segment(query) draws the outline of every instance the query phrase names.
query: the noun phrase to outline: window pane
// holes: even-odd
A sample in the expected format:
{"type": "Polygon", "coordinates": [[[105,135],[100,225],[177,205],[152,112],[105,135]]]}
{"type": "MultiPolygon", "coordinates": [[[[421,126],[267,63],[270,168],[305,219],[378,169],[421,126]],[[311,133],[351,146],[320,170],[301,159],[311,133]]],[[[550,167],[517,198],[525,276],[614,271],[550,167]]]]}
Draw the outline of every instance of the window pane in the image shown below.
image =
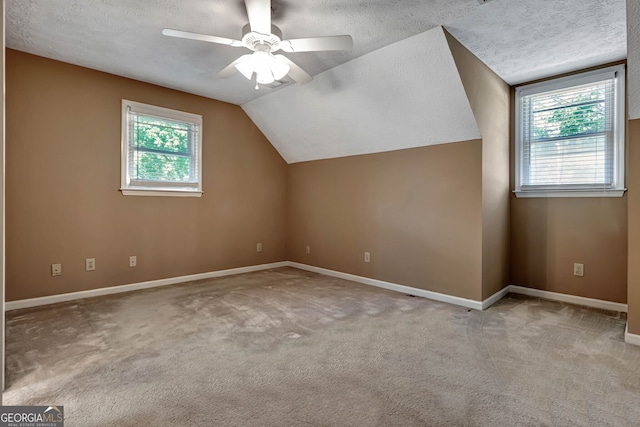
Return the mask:
{"type": "Polygon", "coordinates": [[[144,104],[122,99],[122,174],[121,189],[125,195],[182,195],[190,193],[199,197],[202,192],[201,172],[202,134],[202,115],[144,104]]]}
{"type": "Polygon", "coordinates": [[[604,85],[592,86],[567,93],[558,93],[534,98],[532,119],[533,123],[533,140],[569,136],[577,134],[586,134],[600,132],[606,129],[607,125],[605,118],[605,90],[604,85]]]}
{"type": "Polygon", "coordinates": [[[522,97],[523,142],[522,166],[523,170],[522,185],[529,186],[607,186],[613,184],[614,166],[614,82],[611,78],[599,82],[529,95],[522,97]]]}
{"type": "Polygon", "coordinates": [[[135,152],[133,159],[134,162],[132,178],[136,180],[152,181],[196,182],[191,177],[190,158],[186,157],[146,152],[135,152]]]}
{"type": "Polygon", "coordinates": [[[176,122],[147,116],[137,115],[136,120],[134,125],[135,137],[134,137],[136,148],[156,150],[187,154],[189,153],[189,124],[176,122]]]}

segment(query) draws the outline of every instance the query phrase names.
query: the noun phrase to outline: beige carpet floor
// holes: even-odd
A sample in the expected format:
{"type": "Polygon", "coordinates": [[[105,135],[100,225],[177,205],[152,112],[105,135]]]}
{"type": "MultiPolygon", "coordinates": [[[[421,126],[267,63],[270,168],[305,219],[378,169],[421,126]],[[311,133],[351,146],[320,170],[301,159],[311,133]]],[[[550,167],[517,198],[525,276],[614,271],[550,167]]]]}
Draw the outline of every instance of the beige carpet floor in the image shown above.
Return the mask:
{"type": "Polygon", "coordinates": [[[623,343],[625,321],[617,314],[510,294],[484,313],[288,268],[259,272],[7,313],[7,389],[3,395],[4,405],[65,405],[66,426],[593,426],[640,426],[640,348],[623,343]]]}

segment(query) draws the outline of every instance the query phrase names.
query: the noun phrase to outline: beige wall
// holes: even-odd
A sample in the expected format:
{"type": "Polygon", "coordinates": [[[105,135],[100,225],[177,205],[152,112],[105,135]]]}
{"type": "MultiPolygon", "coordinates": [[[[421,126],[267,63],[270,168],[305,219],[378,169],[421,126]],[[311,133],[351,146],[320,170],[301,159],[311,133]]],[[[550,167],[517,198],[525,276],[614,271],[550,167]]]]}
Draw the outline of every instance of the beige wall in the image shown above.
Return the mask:
{"type": "Polygon", "coordinates": [[[287,251],[289,260],[465,298],[477,300],[481,299],[481,166],[482,143],[478,140],[390,152],[293,164],[289,166],[288,195],[288,238],[287,251]],[[364,251],[371,251],[371,263],[363,263],[364,251]],[[311,254],[305,254],[305,245],[311,245],[311,254]]]}
{"type": "Polygon", "coordinates": [[[627,215],[626,198],[538,198],[534,199],[513,199],[511,208],[512,216],[512,284],[555,292],[624,303],[626,302],[627,239],[627,215]],[[573,276],[574,262],[584,263],[584,277],[573,276]]]}
{"type": "Polygon", "coordinates": [[[445,32],[464,87],[483,139],[386,153],[289,165],[288,200],[288,256],[289,260],[481,301],[509,284],[509,86],[451,36],[445,32]],[[371,263],[363,263],[363,251],[372,252],[371,263]],[[305,245],[311,245],[311,254],[305,254],[305,245]]]}
{"type": "Polygon", "coordinates": [[[628,287],[627,291],[628,305],[628,322],[629,332],[637,335],[640,334],[640,119],[629,121],[628,128],[628,162],[627,177],[628,199],[628,287]]]}
{"type": "MultiPolygon", "coordinates": [[[[627,230],[627,199],[511,199],[511,214],[506,200],[504,164],[510,157],[504,147],[504,123],[495,112],[510,108],[504,96],[504,83],[448,35],[451,49],[484,139],[378,154],[287,165],[239,107],[13,51],[7,50],[7,301],[291,259],[290,260],[477,300],[485,299],[505,285],[510,253],[512,284],[620,302],[626,302],[627,230]],[[120,100],[125,98],[204,115],[204,196],[200,199],[127,197],[120,195],[120,100]],[[64,275],[52,279],[49,264],[61,261],[64,275]],[[572,276],[572,262],[585,263],[585,277],[572,276]],[[97,258],[97,271],[84,272],[84,258],[97,258]],[[138,268],[128,268],[128,256],[138,255],[138,268]],[[364,250],[372,252],[372,263],[362,262],[364,250]],[[255,252],[256,242],[263,242],[264,252],[255,252]],[[511,251],[507,239],[511,219],[511,251]],[[312,247],[311,255],[304,252],[306,244],[312,247]]],[[[629,257],[634,244],[629,240],[629,257]]]]}
{"type": "Polygon", "coordinates": [[[509,164],[509,147],[510,87],[496,74],[445,30],[447,39],[468,99],[482,136],[482,268],[483,272],[482,287],[482,298],[486,299],[509,284],[510,257],[509,252],[509,197],[510,193],[509,164]]]}
{"type": "MultiPolygon", "coordinates": [[[[628,329],[633,334],[640,335],[640,121],[637,108],[633,108],[629,115],[635,119],[628,122],[628,139],[627,178],[628,200],[628,329]]],[[[629,94],[640,93],[640,42],[640,11],[636,0],[627,0],[628,68],[627,73],[629,94]]],[[[639,102],[636,98],[628,100],[637,107],[639,102]]]]}
{"type": "MultiPolygon", "coordinates": [[[[511,233],[511,284],[554,292],[623,303],[627,303],[627,195],[621,198],[516,198],[512,193],[510,197],[511,233]],[[573,266],[575,262],[584,264],[584,277],[573,276],[573,266]]],[[[511,146],[514,150],[515,136],[514,117],[512,112],[511,123],[511,146]]],[[[512,190],[513,188],[513,157],[511,162],[512,190]]],[[[513,103],[514,95],[513,89],[511,95],[513,103]]]]}
{"type": "Polygon", "coordinates": [[[14,51],[7,49],[7,267],[7,297],[9,301],[285,260],[285,230],[287,165],[240,107],[14,51]],[[122,196],[120,192],[120,132],[122,98],[203,115],[203,198],[190,198],[122,196]],[[50,277],[51,263],[63,263],[63,276],[50,277]],[[84,259],[96,257],[96,272],[84,272],[84,259]],[[129,255],[138,256],[138,267],[128,266],[129,255]],[[264,252],[256,253],[256,242],[263,242],[264,252]]]}
{"type": "MultiPolygon", "coordinates": [[[[5,154],[5,32],[4,28],[5,14],[5,2],[2,0],[0,7],[0,47],[3,51],[0,55],[0,82],[2,89],[2,99],[0,102],[0,118],[1,124],[0,143],[1,147],[0,156],[0,215],[1,219],[0,224],[0,284],[2,297],[1,304],[1,312],[5,313],[5,207],[5,168],[4,164],[5,154]]],[[[2,392],[4,389],[5,342],[4,338],[5,324],[5,315],[0,320],[0,405],[2,405],[2,392]]]]}

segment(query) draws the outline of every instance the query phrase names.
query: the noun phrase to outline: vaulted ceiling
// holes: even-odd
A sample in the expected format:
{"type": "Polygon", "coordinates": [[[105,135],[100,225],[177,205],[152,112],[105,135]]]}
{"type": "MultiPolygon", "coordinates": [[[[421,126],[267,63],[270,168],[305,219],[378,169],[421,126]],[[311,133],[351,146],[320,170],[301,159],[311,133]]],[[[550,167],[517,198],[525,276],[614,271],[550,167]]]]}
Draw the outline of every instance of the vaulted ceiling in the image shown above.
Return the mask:
{"type": "MultiPolygon", "coordinates": [[[[447,134],[473,135],[478,130],[472,124],[458,129],[446,120],[440,120],[437,113],[441,97],[435,97],[443,87],[456,99],[455,77],[439,88],[443,76],[453,72],[449,58],[442,54],[437,27],[443,26],[510,85],[626,58],[625,0],[492,0],[483,4],[476,0],[365,0],[361,1],[315,0],[272,0],[273,23],[281,28],[285,38],[351,34],[355,45],[351,52],[319,52],[286,54],[317,80],[305,85],[290,83],[275,89],[257,89],[239,73],[227,79],[216,78],[217,73],[248,50],[203,42],[165,37],[160,32],[165,27],[238,39],[248,19],[243,0],[6,0],[6,45],[10,48],[243,106],[288,162],[402,148],[370,143],[371,132],[363,118],[376,116],[386,100],[393,98],[397,104],[404,102],[406,108],[388,114],[386,125],[389,129],[406,129],[399,136],[423,135],[412,143],[427,145],[447,134]],[[325,127],[308,118],[327,114],[330,118],[341,117],[337,124],[347,144],[342,144],[330,135],[323,139],[326,143],[300,147],[304,139],[282,137],[287,134],[304,135],[325,127]],[[425,120],[433,124],[425,135],[425,120]],[[416,110],[421,113],[422,120],[416,120],[416,110]]],[[[463,122],[469,106],[458,111],[463,122]]]]}
{"type": "Polygon", "coordinates": [[[288,87],[244,104],[243,108],[288,163],[386,151],[481,138],[481,136],[442,27],[438,27],[367,54],[319,74],[310,83],[288,87]]]}

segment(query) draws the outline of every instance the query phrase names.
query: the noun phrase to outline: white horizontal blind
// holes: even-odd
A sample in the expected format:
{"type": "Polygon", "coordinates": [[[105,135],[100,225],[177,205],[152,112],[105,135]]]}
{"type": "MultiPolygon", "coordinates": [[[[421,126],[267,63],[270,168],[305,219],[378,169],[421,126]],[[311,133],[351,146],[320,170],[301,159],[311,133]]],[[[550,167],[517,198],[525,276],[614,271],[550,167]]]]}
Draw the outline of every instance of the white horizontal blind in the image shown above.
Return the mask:
{"type": "Polygon", "coordinates": [[[522,138],[522,163],[521,188],[545,188],[549,189],[566,188],[612,188],[615,180],[615,75],[610,78],[562,89],[521,96],[522,138]]]}
{"type": "Polygon", "coordinates": [[[128,169],[129,183],[133,186],[183,188],[199,188],[199,151],[198,147],[200,124],[143,113],[137,109],[129,107],[127,112],[128,132],[128,169]]]}

